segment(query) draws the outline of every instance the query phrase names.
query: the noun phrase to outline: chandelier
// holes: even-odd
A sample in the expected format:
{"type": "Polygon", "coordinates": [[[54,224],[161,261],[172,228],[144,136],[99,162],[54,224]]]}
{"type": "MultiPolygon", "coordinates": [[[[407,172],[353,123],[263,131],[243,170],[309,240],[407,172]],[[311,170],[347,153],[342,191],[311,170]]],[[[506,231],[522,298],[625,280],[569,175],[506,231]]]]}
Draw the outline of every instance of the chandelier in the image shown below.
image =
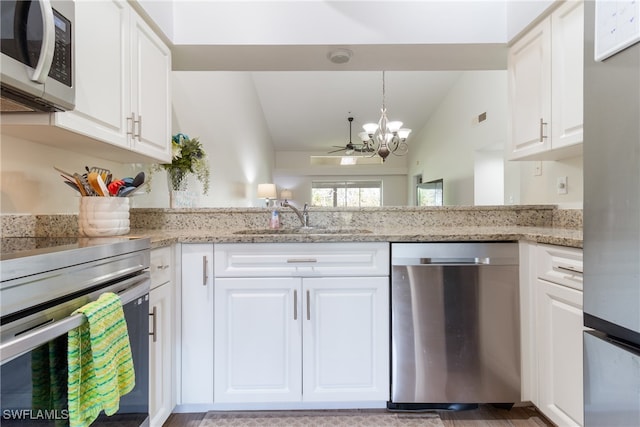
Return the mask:
{"type": "Polygon", "coordinates": [[[399,156],[405,155],[408,151],[408,144],[405,142],[412,129],[402,128],[402,121],[389,121],[386,114],[385,97],[385,73],[383,70],[382,75],[382,101],[381,116],[378,123],[368,123],[363,125],[364,132],[358,134],[364,145],[363,151],[373,152],[372,156],[378,155],[385,161],[389,154],[393,154],[399,156]]]}

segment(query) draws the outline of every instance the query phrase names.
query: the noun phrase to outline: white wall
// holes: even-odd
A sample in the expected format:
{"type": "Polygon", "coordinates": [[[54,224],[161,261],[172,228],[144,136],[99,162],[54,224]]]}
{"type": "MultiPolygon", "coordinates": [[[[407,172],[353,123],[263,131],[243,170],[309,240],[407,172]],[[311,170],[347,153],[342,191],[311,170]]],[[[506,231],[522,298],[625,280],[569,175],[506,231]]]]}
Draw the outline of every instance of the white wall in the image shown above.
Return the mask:
{"type": "Polygon", "coordinates": [[[516,0],[461,2],[432,1],[423,3],[390,1],[362,2],[306,2],[299,4],[292,2],[275,2],[167,1],[137,0],[175,44],[255,44],[366,43],[502,43],[510,41],[540,15],[553,5],[557,0],[516,0]],[[378,16],[404,23],[402,25],[372,26],[378,16]],[[315,25],[309,25],[308,16],[313,16],[315,25]],[[280,26],[270,24],[275,21],[288,23],[280,26]],[[326,33],[327,26],[333,28],[332,32],[326,33]],[[201,20],[202,24],[194,24],[195,20],[201,20]],[[469,13],[460,14],[461,9],[469,13]]]}
{"type": "MultiPolygon", "coordinates": [[[[462,73],[458,81],[429,120],[426,126],[412,138],[409,163],[409,178],[421,174],[424,182],[442,178],[444,182],[444,205],[474,205],[474,177],[475,151],[504,146],[507,138],[507,90],[506,71],[499,71],[470,71],[462,73]],[[486,113],[487,119],[479,124],[477,118],[482,113],[486,113]]],[[[408,188],[408,199],[413,202],[414,188],[408,188]]]]}
{"type": "MultiPolygon", "coordinates": [[[[507,41],[511,41],[515,37],[547,10],[558,0],[509,0],[506,4],[507,41]]],[[[577,1],[575,0],[567,0],[570,1],[577,1]]]]}
{"type": "Polygon", "coordinates": [[[560,160],[541,162],[541,175],[534,175],[534,168],[537,162],[518,162],[520,166],[520,196],[518,204],[555,204],[565,208],[582,208],[584,187],[583,174],[583,156],[560,160]],[[567,176],[567,194],[557,194],[557,178],[561,176],[567,176]]]}
{"type": "MultiPolygon", "coordinates": [[[[86,166],[96,166],[110,169],[116,177],[134,176],[139,171],[144,170],[133,168],[129,165],[125,165],[71,152],[53,147],[1,134],[0,145],[0,212],[5,213],[45,214],[68,213],[77,213],[79,206],[79,194],[66,186],[59,174],[52,166],[56,166],[69,173],[83,173],[86,166]]],[[[133,196],[132,202],[138,198],[133,196]]]]}
{"type": "Polygon", "coordinates": [[[504,43],[506,39],[506,1],[390,1],[237,1],[183,1],[174,2],[173,40],[174,44],[253,45],[377,44],[458,43],[504,43]]]}
{"type": "MultiPolygon", "coordinates": [[[[256,198],[257,184],[261,182],[271,182],[274,163],[274,150],[250,74],[242,72],[173,72],[173,111],[172,126],[174,134],[179,132],[199,138],[209,158],[211,175],[209,195],[202,195],[199,183],[191,179],[190,189],[198,194],[194,207],[232,207],[261,206],[262,201],[256,198]]],[[[164,172],[154,176],[152,192],[148,197],[141,197],[138,206],[151,207],[168,207],[168,192],[164,172]]]]}

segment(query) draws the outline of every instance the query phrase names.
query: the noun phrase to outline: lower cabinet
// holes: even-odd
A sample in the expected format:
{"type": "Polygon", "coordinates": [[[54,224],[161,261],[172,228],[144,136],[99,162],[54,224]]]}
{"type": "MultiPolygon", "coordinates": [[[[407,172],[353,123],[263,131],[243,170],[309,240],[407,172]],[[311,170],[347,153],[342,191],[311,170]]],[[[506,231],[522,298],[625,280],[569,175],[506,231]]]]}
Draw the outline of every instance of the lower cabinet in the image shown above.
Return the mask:
{"type": "Polygon", "coordinates": [[[213,404],[213,321],[214,311],[213,264],[213,244],[181,244],[181,257],[182,261],[181,270],[181,334],[180,392],[179,403],[183,405],[194,404],[213,404]]]}
{"type": "Polygon", "coordinates": [[[522,243],[521,248],[521,275],[522,343],[523,400],[529,400],[537,406],[540,411],[556,425],[566,427],[583,425],[583,333],[582,250],[552,245],[522,243]]]}
{"type": "Polygon", "coordinates": [[[175,287],[173,277],[173,253],[170,247],[154,249],[151,254],[151,277],[152,283],[149,295],[150,323],[149,350],[149,410],[151,427],[161,427],[170,415],[175,405],[175,331],[174,327],[175,309],[175,287]]]}
{"type": "Polygon", "coordinates": [[[388,277],[322,277],[318,278],[278,277],[217,278],[215,286],[215,401],[223,403],[290,402],[387,401],[389,394],[388,347],[389,343],[388,292],[388,277]]]}
{"type": "Polygon", "coordinates": [[[537,287],[538,320],[539,390],[538,406],[549,419],[558,425],[565,426],[583,426],[583,329],[582,292],[578,290],[542,280],[538,280],[537,287]]]}

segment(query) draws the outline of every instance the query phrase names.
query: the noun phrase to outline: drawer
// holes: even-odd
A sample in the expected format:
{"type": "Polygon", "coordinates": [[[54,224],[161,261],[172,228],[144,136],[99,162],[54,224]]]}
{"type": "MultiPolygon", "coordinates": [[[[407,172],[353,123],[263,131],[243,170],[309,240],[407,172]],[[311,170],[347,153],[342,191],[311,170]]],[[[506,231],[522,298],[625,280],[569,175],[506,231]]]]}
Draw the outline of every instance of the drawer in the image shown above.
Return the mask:
{"type": "Polygon", "coordinates": [[[583,290],[583,253],[582,249],[564,247],[549,245],[538,245],[537,252],[537,277],[550,282],[570,287],[579,290],[583,290]]]}
{"type": "Polygon", "coordinates": [[[150,261],[151,287],[152,289],[162,284],[172,280],[173,269],[172,266],[173,259],[172,258],[172,247],[162,247],[151,250],[150,261]]]}
{"type": "Polygon", "coordinates": [[[214,246],[214,260],[215,277],[266,277],[349,276],[389,276],[389,244],[385,242],[346,242],[344,243],[254,243],[246,244],[242,243],[218,244],[214,246]]]}

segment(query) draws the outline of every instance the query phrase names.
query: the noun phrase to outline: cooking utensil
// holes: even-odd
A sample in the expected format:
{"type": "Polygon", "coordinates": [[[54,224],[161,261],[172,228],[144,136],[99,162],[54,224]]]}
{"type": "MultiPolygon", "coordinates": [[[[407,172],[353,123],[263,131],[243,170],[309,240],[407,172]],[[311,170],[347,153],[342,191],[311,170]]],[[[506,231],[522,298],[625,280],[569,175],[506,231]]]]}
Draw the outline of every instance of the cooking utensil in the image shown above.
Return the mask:
{"type": "Polygon", "coordinates": [[[94,172],[101,176],[102,180],[106,183],[107,181],[107,177],[112,173],[109,169],[93,166],[90,168],[86,166],[85,165],[85,169],[86,169],[88,173],[94,172]]]}
{"type": "Polygon", "coordinates": [[[97,179],[99,175],[95,172],[90,172],[87,176],[87,178],[88,182],[97,195],[102,196],[103,196],[102,191],[97,181],[97,179]]]}
{"type": "Polygon", "coordinates": [[[54,169],[62,174],[62,176],[72,181],[74,181],[74,174],[67,172],[55,166],[53,166],[54,169]]]}
{"type": "Polygon", "coordinates": [[[64,184],[68,185],[70,187],[77,192],[79,192],[82,194],[79,187],[78,186],[75,182],[65,181],[64,180],[64,184]]]}
{"type": "Polygon", "coordinates": [[[103,197],[110,197],[110,194],[106,185],[102,177],[98,174],[96,179],[101,192],[103,197]]]}
{"type": "Polygon", "coordinates": [[[132,183],[134,187],[138,187],[142,185],[144,183],[145,179],[145,173],[143,172],[139,172],[134,178],[132,183]]]}
{"type": "Polygon", "coordinates": [[[77,184],[80,191],[83,196],[93,196],[94,194],[95,193],[85,177],[77,173],[74,173],[73,176],[76,181],[77,184]]]}
{"type": "Polygon", "coordinates": [[[124,197],[128,196],[132,193],[138,189],[138,187],[128,186],[121,186],[118,192],[118,197],[124,197]]]}

